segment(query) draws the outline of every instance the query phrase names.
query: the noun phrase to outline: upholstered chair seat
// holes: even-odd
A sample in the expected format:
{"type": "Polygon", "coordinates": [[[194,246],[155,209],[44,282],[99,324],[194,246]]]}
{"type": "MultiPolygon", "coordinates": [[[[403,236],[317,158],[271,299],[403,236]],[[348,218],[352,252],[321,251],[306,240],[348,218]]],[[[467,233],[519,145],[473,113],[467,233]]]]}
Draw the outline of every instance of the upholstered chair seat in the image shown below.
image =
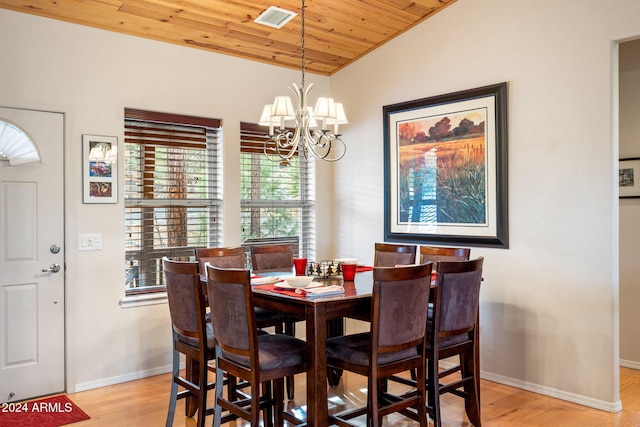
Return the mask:
{"type": "MultiPolygon", "coordinates": [[[[213,332],[213,328],[210,322],[207,322],[205,326],[206,335],[207,349],[208,355],[210,360],[214,360],[215,356],[214,352],[215,348],[215,340],[213,332]]],[[[199,342],[198,338],[177,334],[177,338],[179,341],[191,346],[198,348],[199,346],[199,342]]]]}
{"type": "MultiPolygon", "coordinates": [[[[327,351],[329,357],[337,358],[353,364],[364,366],[368,366],[370,362],[371,346],[371,338],[369,332],[333,338],[327,342],[327,351]]],[[[385,364],[399,361],[417,356],[417,349],[415,347],[396,352],[381,354],[378,359],[378,364],[385,364]]]]}
{"type": "MultiPolygon", "coordinates": [[[[258,336],[258,355],[259,369],[264,370],[272,370],[284,368],[302,364],[306,350],[306,344],[304,341],[281,334],[266,334],[258,336]]],[[[247,356],[242,356],[222,350],[222,355],[226,358],[248,368],[250,367],[250,358],[247,356]]]]}

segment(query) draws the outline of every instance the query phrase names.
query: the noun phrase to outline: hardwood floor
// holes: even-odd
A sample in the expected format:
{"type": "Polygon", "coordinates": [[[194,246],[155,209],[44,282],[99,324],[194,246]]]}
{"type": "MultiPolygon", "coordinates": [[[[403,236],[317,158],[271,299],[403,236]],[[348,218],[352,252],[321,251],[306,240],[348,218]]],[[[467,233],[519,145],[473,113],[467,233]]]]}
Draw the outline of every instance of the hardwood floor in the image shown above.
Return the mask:
{"type": "MultiPolygon", "coordinates": [[[[640,371],[625,368],[621,368],[621,395],[623,410],[617,414],[594,409],[487,381],[482,382],[482,418],[484,426],[499,427],[528,426],[579,427],[640,427],[640,371]]],[[[170,386],[170,374],[165,374],[149,378],[68,395],[70,398],[91,416],[90,420],[73,424],[74,427],[97,426],[111,427],[128,426],[161,426],[165,424],[170,386]]],[[[354,374],[346,374],[339,386],[329,390],[330,405],[336,409],[363,405],[366,397],[366,380],[354,374]]],[[[443,427],[466,427],[471,425],[466,418],[461,398],[446,395],[443,399],[443,427]]],[[[297,375],[296,380],[297,400],[291,404],[294,409],[304,414],[305,384],[303,375],[297,375]]],[[[184,418],[184,401],[179,401],[173,427],[195,427],[195,419],[184,418]]],[[[418,424],[399,416],[386,417],[383,425],[398,427],[414,426],[418,424]]],[[[246,427],[248,423],[239,422],[226,425],[233,427],[246,427]]],[[[207,417],[207,425],[211,425],[213,417],[207,417]]]]}

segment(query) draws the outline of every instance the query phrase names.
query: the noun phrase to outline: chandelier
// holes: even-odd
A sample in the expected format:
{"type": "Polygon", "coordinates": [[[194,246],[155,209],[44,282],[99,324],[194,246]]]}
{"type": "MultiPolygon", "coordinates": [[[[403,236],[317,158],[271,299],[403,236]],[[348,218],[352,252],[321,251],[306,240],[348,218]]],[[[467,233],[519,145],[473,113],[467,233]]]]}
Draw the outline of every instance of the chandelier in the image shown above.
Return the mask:
{"type": "Polygon", "coordinates": [[[289,88],[295,96],[296,100],[295,109],[290,96],[277,96],[272,104],[265,104],[259,123],[264,126],[269,126],[269,134],[264,146],[264,154],[272,161],[288,161],[300,150],[306,160],[313,158],[328,161],[336,161],[342,158],[346,151],[346,145],[342,140],[339,131],[339,125],[348,123],[344,110],[343,105],[327,97],[319,97],[316,104],[315,109],[307,105],[308,97],[313,88],[313,84],[305,85],[305,2],[302,0],[301,15],[301,85],[292,84],[289,88]]]}

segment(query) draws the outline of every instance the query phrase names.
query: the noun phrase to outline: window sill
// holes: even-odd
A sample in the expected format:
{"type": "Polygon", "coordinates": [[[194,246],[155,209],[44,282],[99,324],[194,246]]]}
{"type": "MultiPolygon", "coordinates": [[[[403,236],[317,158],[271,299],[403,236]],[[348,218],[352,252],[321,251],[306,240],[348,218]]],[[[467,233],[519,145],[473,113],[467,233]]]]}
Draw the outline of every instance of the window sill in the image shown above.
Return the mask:
{"type": "Polygon", "coordinates": [[[166,304],[168,301],[166,292],[157,292],[159,293],[146,294],[131,296],[126,296],[120,301],[121,309],[129,308],[152,305],[162,304],[166,304]]]}

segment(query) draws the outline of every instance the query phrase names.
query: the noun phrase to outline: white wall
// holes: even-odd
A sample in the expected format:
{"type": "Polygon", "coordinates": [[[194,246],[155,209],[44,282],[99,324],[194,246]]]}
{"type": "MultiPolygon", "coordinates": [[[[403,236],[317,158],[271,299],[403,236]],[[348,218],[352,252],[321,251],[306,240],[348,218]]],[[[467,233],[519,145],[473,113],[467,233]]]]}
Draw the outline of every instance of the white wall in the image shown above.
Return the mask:
{"type": "MultiPolygon", "coordinates": [[[[287,93],[286,85],[299,81],[300,72],[206,52],[79,26],[0,9],[0,105],[7,107],[32,108],[67,112],[68,124],[65,149],[66,167],[66,226],[68,391],[72,392],[170,370],[170,323],[166,304],[122,309],[119,304],[124,292],[124,209],[122,191],[118,205],[86,205],[82,203],[81,134],[113,135],[123,142],[123,114],[126,107],[223,119],[224,145],[224,245],[240,244],[239,159],[239,121],[257,122],[263,106],[277,95],[287,93]],[[104,250],[95,252],[77,252],[78,233],[102,233],[104,250]]],[[[330,193],[318,191],[319,225],[329,230],[330,224],[324,206],[331,206],[330,193]]],[[[307,74],[308,82],[315,83],[317,95],[329,92],[329,78],[307,74]]],[[[331,168],[319,167],[319,179],[332,185],[331,168]]],[[[330,235],[318,234],[318,247],[325,251],[330,249],[330,235]]],[[[120,183],[122,188],[123,176],[120,164],[120,183]]]]}
{"type": "MultiPolygon", "coordinates": [[[[640,302],[640,263],[637,259],[640,255],[640,199],[620,199],[620,353],[621,365],[640,369],[640,318],[637,307],[640,302]]],[[[620,158],[640,158],[640,121],[638,117],[640,113],[640,40],[620,44],[620,137],[619,146],[620,158]]]]}
{"type": "Polygon", "coordinates": [[[510,249],[472,248],[472,256],[485,255],[485,277],[481,297],[481,366],[483,377],[607,410],[619,410],[618,348],[617,203],[617,144],[613,133],[615,110],[612,99],[615,41],[640,34],[640,2],[587,0],[581,1],[459,0],[440,13],[331,77],[332,95],[345,103],[351,124],[343,137],[350,144],[348,156],[336,165],[335,214],[340,220],[334,232],[338,254],[372,261],[372,240],[383,240],[383,106],[401,102],[508,81],[510,249]]]}

